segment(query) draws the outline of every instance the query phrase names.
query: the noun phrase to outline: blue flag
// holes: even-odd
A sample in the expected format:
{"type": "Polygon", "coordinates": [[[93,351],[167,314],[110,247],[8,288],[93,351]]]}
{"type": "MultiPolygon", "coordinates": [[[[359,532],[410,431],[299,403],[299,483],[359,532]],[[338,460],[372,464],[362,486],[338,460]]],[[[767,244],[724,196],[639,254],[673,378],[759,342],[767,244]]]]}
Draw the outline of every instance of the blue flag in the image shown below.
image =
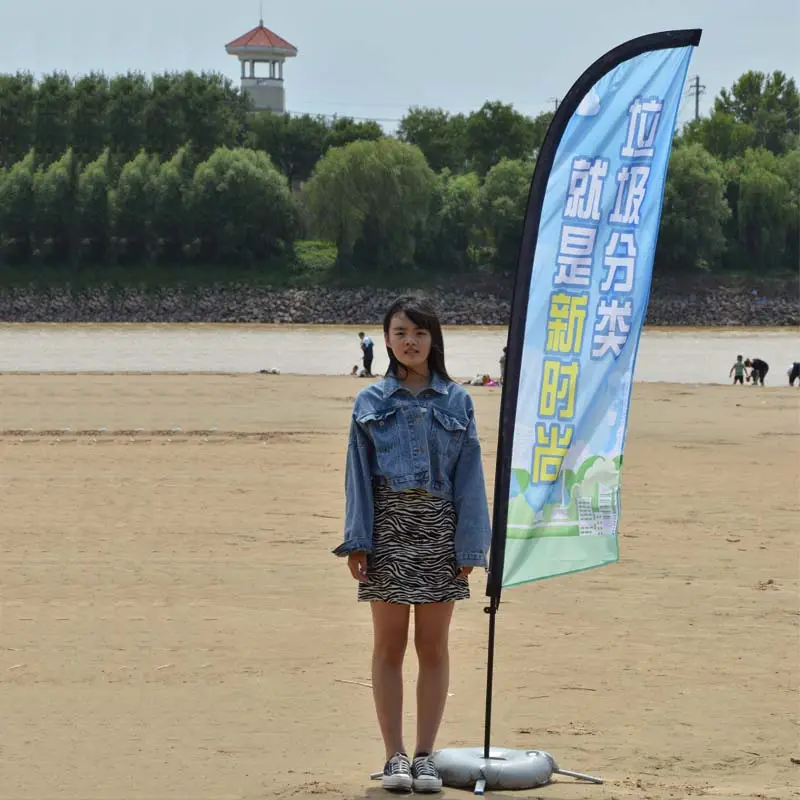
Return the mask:
{"type": "Polygon", "coordinates": [[[577,82],[556,113],[538,159],[530,196],[512,308],[501,416],[491,567],[487,594],[499,597],[500,588],[591,568],[618,560],[617,534],[620,510],[620,478],[637,348],[646,313],[671,144],[693,47],[699,43],[700,31],[671,31],[630,41],[600,59],[577,82]]]}

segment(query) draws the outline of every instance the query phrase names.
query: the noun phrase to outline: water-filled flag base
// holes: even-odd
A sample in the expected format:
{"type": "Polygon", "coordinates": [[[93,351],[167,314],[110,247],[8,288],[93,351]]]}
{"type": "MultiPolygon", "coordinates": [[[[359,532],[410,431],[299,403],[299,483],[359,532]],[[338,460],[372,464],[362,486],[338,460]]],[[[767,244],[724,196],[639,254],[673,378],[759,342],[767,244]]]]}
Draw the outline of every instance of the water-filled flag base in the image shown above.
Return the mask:
{"type": "MultiPolygon", "coordinates": [[[[513,790],[536,788],[550,783],[553,774],[559,774],[598,784],[603,783],[602,779],[584,774],[560,769],[552,755],[543,751],[492,747],[489,751],[489,758],[485,760],[483,747],[467,748],[445,748],[434,753],[433,759],[445,786],[461,789],[474,788],[474,794],[482,795],[485,789],[496,790],[513,790]]],[[[381,778],[381,772],[370,775],[374,779],[381,778]]]]}

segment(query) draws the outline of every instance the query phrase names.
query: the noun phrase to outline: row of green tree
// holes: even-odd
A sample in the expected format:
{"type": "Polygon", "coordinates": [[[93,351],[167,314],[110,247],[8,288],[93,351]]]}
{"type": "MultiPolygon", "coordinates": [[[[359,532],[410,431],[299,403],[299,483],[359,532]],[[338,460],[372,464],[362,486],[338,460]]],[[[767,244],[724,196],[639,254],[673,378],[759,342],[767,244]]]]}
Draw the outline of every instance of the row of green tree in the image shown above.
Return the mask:
{"type": "Polygon", "coordinates": [[[287,120],[281,115],[255,115],[250,112],[250,100],[220,74],[184,72],[155,75],[150,79],[139,73],[129,73],[109,78],[98,72],[74,79],[63,73],[48,74],[37,83],[31,74],[0,75],[0,166],[10,166],[23,158],[33,148],[42,164],[56,162],[69,148],[82,164],[93,161],[107,150],[113,163],[123,165],[143,150],[167,160],[188,143],[204,159],[220,147],[249,147],[265,150],[264,144],[273,144],[290,122],[291,136],[299,145],[286,152],[286,157],[304,163],[311,159],[307,174],[327,149],[357,140],[381,138],[384,130],[375,122],[340,118],[330,121],[314,117],[287,120]]]}
{"type": "MultiPolygon", "coordinates": [[[[24,75],[0,77],[0,149],[6,161],[0,164],[0,259],[7,264],[102,264],[263,263],[290,252],[297,238],[324,238],[336,244],[338,271],[369,270],[374,276],[405,264],[442,272],[467,272],[488,267],[504,273],[514,265],[531,173],[551,115],[530,119],[499,103],[488,103],[469,115],[453,115],[441,110],[413,108],[402,121],[396,137],[385,137],[377,124],[248,112],[245,100],[220,76],[184,74],[145,78],[133,74],[108,80],[98,74],[74,81],[61,74],[36,83],[24,75]]],[[[676,139],[667,182],[657,269],[720,267],[780,270],[797,265],[800,209],[800,105],[796,84],[778,71],[770,75],[750,71],[716,99],[711,115],[688,125],[676,139]]]]}
{"type": "MultiPolygon", "coordinates": [[[[167,160],[142,152],[117,171],[107,151],[83,167],[72,150],[50,165],[37,162],[35,150],[9,169],[0,169],[0,262],[12,265],[122,264],[134,269],[143,264],[179,265],[189,263],[269,266],[271,261],[291,256],[296,239],[322,239],[335,243],[339,273],[361,273],[369,282],[400,266],[460,274],[487,268],[501,274],[513,269],[534,161],[503,159],[484,175],[432,170],[419,147],[387,137],[330,149],[300,192],[292,192],[287,179],[261,150],[220,148],[204,161],[186,147],[167,160]]],[[[798,264],[800,235],[800,150],[778,156],[760,147],[723,163],[697,143],[680,140],[674,148],[667,181],[656,268],[670,271],[709,267],[724,261],[729,267],[780,270],[798,264]]]]}
{"type": "MultiPolygon", "coordinates": [[[[143,150],[166,160],[188,143],[203,160],[220,147],[244,147],[266,151],[293,184],[307,180],[319,160],[331,148],[362,140],[375,140],[385,135],[378,122],[338,118],[252,113],[247,95],[239,92],[228,78],[216,73],[183,72],[154,75],[151,79],[138,72],[109,77],[97,72],[74,79],[63,73],[46,74],[38,83],[28,72],[0,76],[0,166],[7,167],[23,159],[30,149],[35,149],[40,162],[47,165],[59,159],[69,147],[82,165],[95,160],[107,149],[113,162],[122,166],[143,150]]],[[[496,101],[469,115],[450,115],[441,111],[412,109],[400,125],[400,137],[421,147],[434,170],[477,171],[482,174],[503,158],[531,157],[540,145],[552,115],[546,112],[533,120],[496,101]]]]}
{"type": "MultiPolygon", "coordinates": [[[[63,73],[46,74],[38,83],[29,72],[0,76],[0,166],[12,166],[34,147],[43,164],[55,162],[69,147],[83,164],[94,160],[106,149],[123,164],[143,150],[167,160],[188,143],[204,159],[219,147],[248,147],[267,151],[290,180],[305,181],[327,149],[358,140],[373,140],[385,135],[377,122],[316,117],[251,113],[247,96],[239,92],[227,77],[214,73],[185,72],[157,74],[149,78],[138,72],[109,77],[97,72],[74,79],[63,73]]],[[[397,137],[420,147],[432,169],[438,172],[445,168],[455,172],[475,171],[482,175],[504,158],[519,159],[532,157],[541,143],[552,115],[546,112],[532,119],[499,102],[488,102],[471,114],[451,114],[440,109],[412,108],[400,122],[397,137]]],[[[716,98],[711,116],[689,124],[686,135],[723,161],[742,155],[746,149],[761,147],[779,155],[797,148],[800,143],[800,100],[795,82],[780,71],[771,74],[749,71],[716,98]]]]}
{"type": "Polygon", "coordinates": [[[800,259],[800,95],[795,81],[778,70],[770,74],[749,70],[716,97],[710,114],[686,125],[677,138],[669,169],[659,250],[660,260],[671,262],[675,267],[720,266],[738,270],[796,270],[800,259]]]}
{"type": "Polygon", "coordinates": [[[151,263],[175,265],[196,260],[205,263],[269,260],[291,248],[297,232],[297,210],[286,179],[273,165],[267,155],[258,151],[218,149],[206,161],[198,162],[187,148],[181,148],[172,158],[162,162],[155,156],[143,152],[116,171],[107,150],[84,167],[71,149],[51,165],[37,163],[35,150],[8,170],[0,170],[0,258],[8,265],[126,264],[133,266],[151,263]]]}

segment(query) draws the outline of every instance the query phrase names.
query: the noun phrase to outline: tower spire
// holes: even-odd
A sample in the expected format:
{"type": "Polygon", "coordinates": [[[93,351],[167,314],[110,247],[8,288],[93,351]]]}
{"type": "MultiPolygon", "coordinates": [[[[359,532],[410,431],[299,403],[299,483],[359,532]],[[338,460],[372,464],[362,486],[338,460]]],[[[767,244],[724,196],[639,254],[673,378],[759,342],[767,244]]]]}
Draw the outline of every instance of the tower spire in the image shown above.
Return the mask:
{"type": "Polygon", "coordinates": [[[263,16],[263,0],[260,0],[259,5],[259,23],[260,27],[263,27],[264,23],[263,16]]]}

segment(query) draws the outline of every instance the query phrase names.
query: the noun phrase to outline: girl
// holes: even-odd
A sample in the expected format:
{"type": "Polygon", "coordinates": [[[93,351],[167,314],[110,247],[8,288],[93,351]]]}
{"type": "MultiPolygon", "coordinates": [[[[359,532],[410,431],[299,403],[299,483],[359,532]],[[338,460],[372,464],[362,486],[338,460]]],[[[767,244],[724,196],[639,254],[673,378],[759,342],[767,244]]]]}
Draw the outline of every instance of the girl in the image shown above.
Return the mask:
{"type": "Polygon", "coordinates": [[[439,792],[443,786],[431,756],[446,702],[449,680],[448,634],[455,601],[469,598],[468,578],[474,566],[485,566],[491,534],[480,448],[470,394],[450,379],[445,365],[442,327],[432,306],[419,298],[401,297],[389,309],[382,324],[390,363],[385,378],[361,391],[355,401],[347,451],[345,540],[333,553],[347,557],[351,574],[358,582],[358,600],[371,602],[374,637],[372,671],[374,702],[386,752],[382,787],[396,791],[439,792]],[[418,660],[416,746],[409,760],[402,733],[403,663],[407,643],[411,605],[414,609],[414,642],[418,660]]]}

